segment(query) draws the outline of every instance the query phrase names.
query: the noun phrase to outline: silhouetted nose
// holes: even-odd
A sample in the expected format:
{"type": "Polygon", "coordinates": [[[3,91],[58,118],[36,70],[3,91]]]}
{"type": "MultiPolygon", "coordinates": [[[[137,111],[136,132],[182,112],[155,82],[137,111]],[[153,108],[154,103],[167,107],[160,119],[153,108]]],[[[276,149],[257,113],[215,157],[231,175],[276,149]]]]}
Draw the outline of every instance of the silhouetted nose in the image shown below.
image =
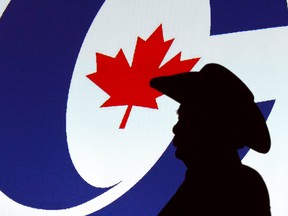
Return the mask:
{"type": "Polygon", "coordinates": [[[177,122],[174,126],[172,130],[172,132],[176,135],[179,130],[179,123],[177,122]]]}

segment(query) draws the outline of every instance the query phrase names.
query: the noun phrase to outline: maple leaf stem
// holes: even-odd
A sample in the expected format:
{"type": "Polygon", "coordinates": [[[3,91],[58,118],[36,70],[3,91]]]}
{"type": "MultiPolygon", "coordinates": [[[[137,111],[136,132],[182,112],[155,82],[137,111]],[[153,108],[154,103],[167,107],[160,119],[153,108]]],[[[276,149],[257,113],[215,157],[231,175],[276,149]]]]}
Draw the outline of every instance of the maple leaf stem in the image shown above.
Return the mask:
{"type": "Polygon", "coordinates": [[[119,129],[124,129],[128,120],[130,113],[132,109],[132,105],[128,105],[128,106],[125,113],[123,118],[119,127],[119,129]]]}

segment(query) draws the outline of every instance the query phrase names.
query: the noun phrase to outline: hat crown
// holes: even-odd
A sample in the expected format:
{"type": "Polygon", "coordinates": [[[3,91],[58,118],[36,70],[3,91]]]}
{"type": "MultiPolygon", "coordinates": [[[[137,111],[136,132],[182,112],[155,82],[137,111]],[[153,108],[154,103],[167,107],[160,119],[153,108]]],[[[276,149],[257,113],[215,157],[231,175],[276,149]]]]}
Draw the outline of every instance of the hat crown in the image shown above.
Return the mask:
{"type": "Polygon", "coordinates": [[[199,73],[199,76],[202,76],[201,88],[204,94],[201,96],[207,97],[207,100],[218,100],[222,103],[226,101],[230,103],[235,103],[239,104],[245,102],[245,103],[249,101],[252,102],[254,101],[254,96],[247,86],[236,76],[230,71],[224,67],[220,65],[216,64],[208,64],[203,67],[199,73]]]}

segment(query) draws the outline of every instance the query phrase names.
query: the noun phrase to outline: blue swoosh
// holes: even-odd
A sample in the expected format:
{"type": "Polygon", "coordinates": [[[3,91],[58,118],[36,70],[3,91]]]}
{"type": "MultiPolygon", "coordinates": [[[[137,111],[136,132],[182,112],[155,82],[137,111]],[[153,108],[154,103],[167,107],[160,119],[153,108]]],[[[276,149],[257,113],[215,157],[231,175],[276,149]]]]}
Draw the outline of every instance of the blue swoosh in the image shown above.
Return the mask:
{"type": "Polygon", "coordinates": [[[211,35],[224,34],[243,31],[263,29],[268,28],[272,28],[284,26],[288,26],[288,15],[287,4],[286,0],[267,0],[263,1],[259,0],[240,0],[242,1],[232,0],[229,1],[225,0],[210,0],[211,12],[211,29],[210,31],[211,35]]]}
{"type": "Polygon", "coordinates": [[[48,0],[44,1],[32,0],[16,0],[11,2],[1,19],[0,26],[0,71],[1,75],[0,82],[0,168],[1,172],[0,179],[0,188],[7,196],[24,205],[38,208],[51,209],[60,209],[75,206],[91,199],[106,191],[95,188],[85,182],[79,175],[73,166],[68,151],[66,137],[66,106],[68,93],[74,65],[84,38],[92,21],[102,5],[104,0],[71,0],[67,1],[61,0],[48,0]]]}

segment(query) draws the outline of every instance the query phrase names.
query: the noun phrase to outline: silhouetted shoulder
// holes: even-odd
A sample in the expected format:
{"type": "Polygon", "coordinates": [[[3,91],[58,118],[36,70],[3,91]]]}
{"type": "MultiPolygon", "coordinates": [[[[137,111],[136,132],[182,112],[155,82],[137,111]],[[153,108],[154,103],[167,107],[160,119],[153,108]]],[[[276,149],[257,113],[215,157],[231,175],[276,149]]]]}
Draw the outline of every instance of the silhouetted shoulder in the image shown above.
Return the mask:
{"type": "Polygon", "coordinates": [[[162,210],[159,214],[159,216],[195,216],[219,216],[217,215],[226,216],[271,216],[268,190],[262,178],[258,172],[247,166],[241,165],[240,169],[224,174],[222,173],[198,177],[188,171],[188,175],[186,174],[185,180],[172,198],[162,210]]]}
{"type": "Polygon", "coordinates": [[[265,183],[263,179],[259,173],[253,169],[247,166],[243,165],[242,170],[242,178],[241,180],[242,184],[241,191],[242,189],[241,195],[243,198],[243,208],[249,209],[250,212],[247,212],[247,215],[271,216],[270,207],[270,203],[268,190],[265,183]]]}

